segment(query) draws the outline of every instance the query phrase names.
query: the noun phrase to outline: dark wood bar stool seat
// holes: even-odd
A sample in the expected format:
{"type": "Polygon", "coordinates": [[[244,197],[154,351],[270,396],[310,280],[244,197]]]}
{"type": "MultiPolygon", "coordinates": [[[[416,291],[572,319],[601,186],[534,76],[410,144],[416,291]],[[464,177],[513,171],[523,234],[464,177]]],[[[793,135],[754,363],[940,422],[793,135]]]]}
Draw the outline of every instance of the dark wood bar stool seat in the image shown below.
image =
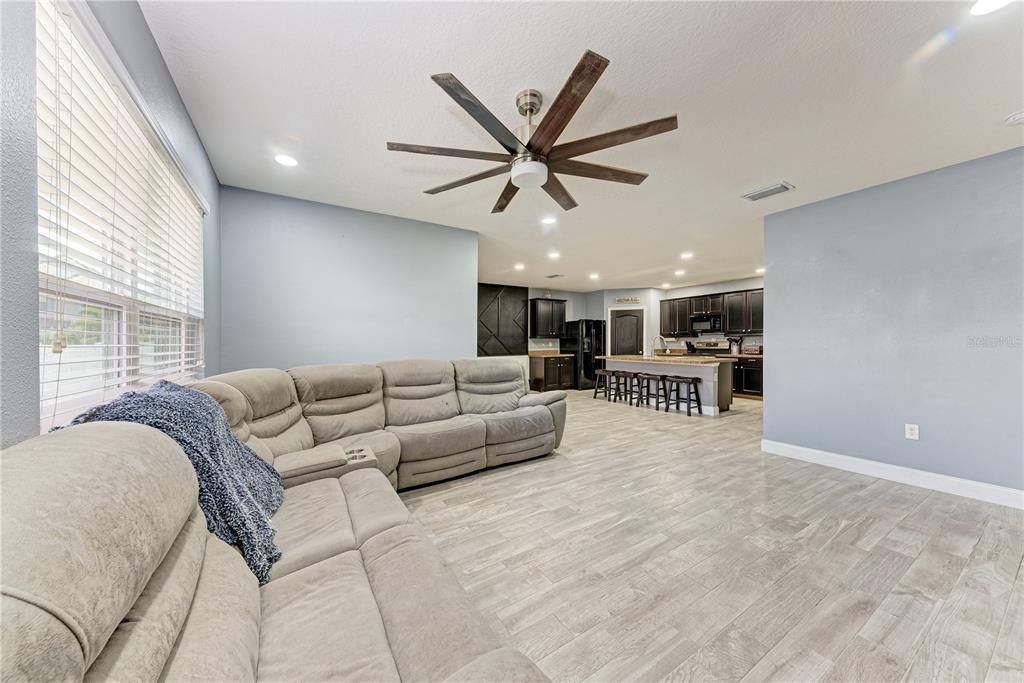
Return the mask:
{"type": "Polygon", "coordinates": [[[692,416],[691,409],[695,400],[698,415],[702,415],[702,406],[698,386],[701,382],[701,378],[695,377],[667,376],[665,379],[667,384],[666,401],[666,412],[668,412],[673,390],[675,393],[675,408],[679,411],[681,401],[686,400],[686,411],[688,416],[692,416]],[[686,391],[685,400],[682,396],[682,387],[686,386],[686,391]]]}
{"type": "Polygon", "coordinates": [[[611,401],[610,378],[612,371],[601,368],[595,370],[595,382],[593,398],[597,399],[599,391],[603,392],[603,396],[607,401],[611,401]]]}
{"type": "Polygon", "coordinates": [[[612,401],[616,402],[623,399],[632,405],[632,400],[635,372],[620,370],[611,370],[612,386],[612,401]]]}
{"type": "Polygon", "coordinates": [[[636,404],[638,407],[643,400],[647,406],[650,406],[652,387],[652,382],[655,396],[655,409],[658,409],[662,401],[668,406],[668,396],[666,382],[666,376],[648,373],[637,373],[636,377],[637,391],[637,399],[636,404]]]}

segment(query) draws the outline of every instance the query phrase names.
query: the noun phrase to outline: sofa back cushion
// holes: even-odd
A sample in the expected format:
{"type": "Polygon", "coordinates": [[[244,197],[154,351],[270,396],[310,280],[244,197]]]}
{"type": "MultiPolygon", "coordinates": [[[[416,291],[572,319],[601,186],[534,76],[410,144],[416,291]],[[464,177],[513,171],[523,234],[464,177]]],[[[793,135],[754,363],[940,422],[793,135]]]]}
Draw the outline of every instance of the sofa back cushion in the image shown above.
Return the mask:
{"type": "Polygon", "coordinates": [[[224,412],[232,431],[238,439],[247,445],[263,459],[271,465],[274,460],[274,455],[266,444],[252,434],[251,428],[252,416],[252,410],[247,399],[239,390],[228,384],[210,379],[203,379],[190,384],[190,388],[202,391],[217,400],[224,412]]]}
{"type": "Polygon", "coordinates": [[[525,371],[523,365],[517,360],[506,358],[474,358],[454,361],[456,385],[462,413],[481,414],[515,410],[518,406],[519,399],[527,393],[525,371]]]}
{"type": "Polygon", "coordinates": [[[99,422],[78,425],[26,441],[0,454],[0,471],[3,526],[0,542],[4,657],[0,663],[0,678],[39,680],[82,679],[93,665],[112,673],[112,659],[103,655],[107,647],[118,653],[118,679],[155,679],[161,672],[190,606],[207,529],[197,506],[198,485],[192,466],[174,441],[153,428],[129,423],[99,422]]]}
{"type": "Polygon", "coordinates": [[[378,363],[382,371],[386,425],[408,425],[447,419],[459,415],[459,405],[456,390],[453,365],[450,361],[432,360],[402,360],[378,363]]]}
{"type": "Polygon", "coordinates": [[[342,364],[297,367],[287,371],[294,383],[303,414],[311,429],[315,443],[320,444],[351,435],[384,429],[385,423],[381,369],[372,365],[342,364]]]}
{"type": "Polygon", "coordinates": [[[216,375],[207,379],[227,384],[235,388],[246,398],[252,413],[249,423],[251,435],[262,441],[274,456],[310,448],[314,445],[312,432],[309,425],[303,417],[294,383],[287,372],[277,369],[250,369],[216,375]]]}

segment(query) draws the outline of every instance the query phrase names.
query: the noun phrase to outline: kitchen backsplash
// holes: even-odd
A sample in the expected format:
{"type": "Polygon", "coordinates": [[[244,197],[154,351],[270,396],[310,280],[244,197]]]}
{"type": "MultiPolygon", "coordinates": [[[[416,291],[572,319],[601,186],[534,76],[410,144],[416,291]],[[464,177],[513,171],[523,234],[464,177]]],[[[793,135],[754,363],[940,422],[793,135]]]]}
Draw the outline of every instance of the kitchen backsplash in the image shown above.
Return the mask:
{"type": "MultiPolygon", "coordinates": [[[[727,338],[724,334],[709,334],[698,337],[692,337],[672,339],[668,339],[666,344],[668,348],[685,348],[685,341],[694,342],[697,338],[703,341],[718,340],[723,340],[727,338]]],[[[763,336],[743,336],[741,350],[764,345],[763,336]]]]}
{"type": "Polygon", "coordinates": [[[560,346],[560,342],[559,339],[548,339],[540,338],[536,339],[530,338],[528,341],[528,350],[532,351],[535,350],[559,350],[560,346]]]}

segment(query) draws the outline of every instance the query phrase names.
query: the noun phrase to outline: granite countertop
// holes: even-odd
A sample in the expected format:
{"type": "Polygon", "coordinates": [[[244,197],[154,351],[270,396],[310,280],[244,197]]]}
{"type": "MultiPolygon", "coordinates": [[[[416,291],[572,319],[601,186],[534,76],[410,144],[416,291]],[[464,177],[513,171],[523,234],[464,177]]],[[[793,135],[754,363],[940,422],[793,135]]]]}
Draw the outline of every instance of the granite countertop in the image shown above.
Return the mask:
{"type": "Polygon", "coordinates": [[[533,351],[529,351],[527,355],[531,358],[562,357],[574,357],[574,354],[560,353],[561,352],[538,350],[533,351]]]}
{"type": "Polygon", "coordinates": [[[763,359],[763,354],[749,354],[743,353],[741,354],[723,354],[723,357],[737,359],[749,358],[752,359],[763,359]]]}
{"type": "Polygon", "coordinates": [[[723,362],[730,363],[734,359],[728,359],[720,360],[721,357],[697,357],[685,354],[674,354],[670,355],[647,356],[633,355],[615,355],[597,356],[596,358],[600,359],[623,362],[635,362],[669,364],[684,365],[718,365],[723,362]]]}

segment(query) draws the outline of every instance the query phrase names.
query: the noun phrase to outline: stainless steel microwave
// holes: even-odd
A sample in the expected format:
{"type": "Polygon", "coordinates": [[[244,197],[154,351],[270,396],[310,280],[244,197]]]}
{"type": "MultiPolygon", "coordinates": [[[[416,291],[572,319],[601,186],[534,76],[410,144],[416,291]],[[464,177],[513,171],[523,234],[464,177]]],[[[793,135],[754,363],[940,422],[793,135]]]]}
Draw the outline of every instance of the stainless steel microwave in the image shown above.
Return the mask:
{"type": "Polygon", "coordinates": [[[721,314],[701,314],[691,316],[690,320],[692,332],[718,332],[722,331],[722,318],[721,314]]]}

